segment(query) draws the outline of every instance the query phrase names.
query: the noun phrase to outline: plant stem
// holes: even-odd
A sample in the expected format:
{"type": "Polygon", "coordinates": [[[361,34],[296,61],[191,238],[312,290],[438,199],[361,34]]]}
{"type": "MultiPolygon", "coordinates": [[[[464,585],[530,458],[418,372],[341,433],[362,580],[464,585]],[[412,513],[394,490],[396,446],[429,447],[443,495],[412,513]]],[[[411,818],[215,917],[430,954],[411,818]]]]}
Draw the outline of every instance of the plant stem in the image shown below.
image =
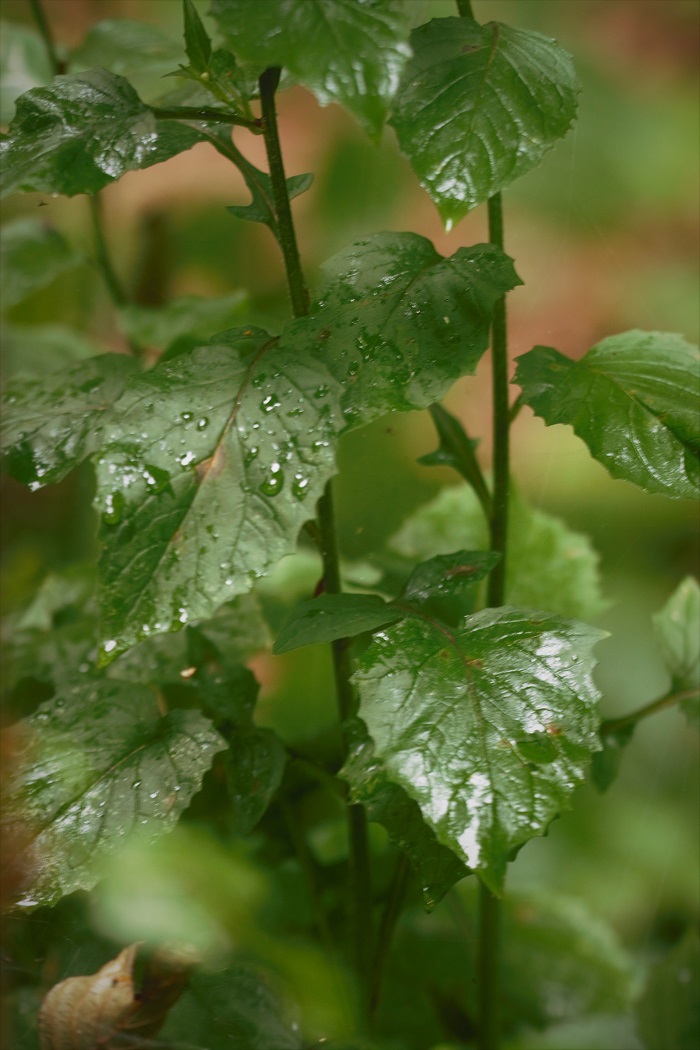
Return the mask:
{"type": "Polygon", "coordinates": [[[98,194],[90,194],[88,198],[92,223],[96,260],[106,284],[110,296],[115,307],[119,308],[124,306],[129,301],[113,266],[108,250],[103,228],[101,200],[98,194]]]}
{"type": "Polygon", "coordinates": [[[472,8],[471,0],[456,0],[458,10],[460,17],[466,17],[474,20],[474,16],[472,8]]]}
{"type": "MultiPolygon", "coordinates": [[[[445,448],[451,455],[452,459],[444,461],[455,468],[473,488],[482,507],[487,521],[491,519],[491,496],[474,451],[476,443],[469,438],[460,422],[439,404],[435,403],[428,408],[441,443],[440,454],[445,448]]],[[[428,458],[431,463],[439,463],[438,459],[431,456],[422,458],[421,462],[426,462],[428,458]]]]}
{"type": "Polygon", "coordinates": [[[405,854],[401,853],[398,859],[379,929],[376,949],[372,963],[370,986],[370,1012],[374,1012],[378,1004],[385,964],[392,938],[403,904],[410,871],[410,864],[405,854]]]}
{"type": "Polygon", "coordinates": [[[50,63],[52,67],[54,75],[63,75],[66,71],[66,63],[58,57],[52,34],[44,13],[40,0],[29,0],[29,4],[33,17],[44,43],[50,63]]]}
{"type": "Polygon", "coordinates": [[[305,316],[309,311],[309,298],[303,276],[292,216],[279,138],[275,102],[275,92],[279,82],[281,70],[277,67],[271,67],[265,71],[259,79],[260,94],[263,120],[263,133],[271,178],[280,244],[284,258],[293,310],[295,317],[305,316]]]}
{"type": "MultiPolygon", "coordinates": [[[[278,228],[278,237],[284,260],[289,291],[295,318],[308,315],[310,302],[303,275],[292,216],[278,133],[275,103],[275,93],[280,77],[280,69],[274,66],[263,73],[259,81],[263,120],[263,131],[278,228]]],[[[366,813],[363,806],[347,805],[350,855],[349,870],[349,910],[352,927],[355,962],[361,987],[366,987],[369,977],[369,962],[372,942],[371,889],[366,813]]],[[[326,593],[338,594],[342,591],[332,489],[329,481],[319,502],[317,516],[326,593]]],[[[355,699],[350,680],[352,670],[348,639],[338,639],[331,644],[332,661],[339,717],[341,723],[355,713],[355,699]]]]}
{"type": "Polygon", "coordinates": [[[599,728],[601,736],[608,735],[634,724],[643,719],[659,711],[684,701],[698,697],[700,691],[696,688],[691,688],[686,690],[672,691],[629,714],[618,718],[604,721],[599,728]]]}
{"type": "Polygon", "coordinates": [[[151,106],[150,109],[156,119],[198,121],[235,125],[245,127],[258,135],[262,130],[262,120],[249,120],[237,114],[228,111],[205,107],[159,107],[151,106]]]}
{"type": "Polygon", "coordinates": [[[501,902],[495,897],[484,883],[480,882],[479,891],[478,967],[477,971],[479,1010],[478,1050],[498,1050],[500,1035],[500,946],[501,902]]]}

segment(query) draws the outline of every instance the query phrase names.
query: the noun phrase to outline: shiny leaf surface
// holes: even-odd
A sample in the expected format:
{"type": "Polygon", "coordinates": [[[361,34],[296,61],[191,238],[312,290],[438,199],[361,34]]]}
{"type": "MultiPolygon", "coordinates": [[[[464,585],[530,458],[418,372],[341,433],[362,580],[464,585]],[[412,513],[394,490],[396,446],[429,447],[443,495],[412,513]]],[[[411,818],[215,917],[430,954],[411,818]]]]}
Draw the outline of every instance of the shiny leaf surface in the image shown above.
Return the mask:
{"type": "Polygon", "coordinates": [[[573,361],[553,349],[541,346],[520,357],[515,380],[522,388],[525,401],[547,424],[568,423],[612,476],[630,481],[646,490],[677,498],[697,496],[700,491],[700,353],[677,334],[631,331],[607,338],[587,352],[580,361],[573,361]]]}
{"type": "Polygon", "coordinates": [[[305,0],[240,0],[233,6],[226,0],[212,0],[212,13],[235,53],[256,68],[258,75],[271,66],[284,67],[297,80],[311,90],[322,105],[338,101],[354,114],[370,134],[379,135],[389,104],[397,87],[401,69],[408,55],[408,21],[396,0],[326,0],[322,3],[309,3],[305,0]]]}
{"type": "Polygon", "coordinates": [[[315,598],[301,603],[292,613],[280,630],[274,646],[274,653],[281,654],[309,644],[326,643],[340,638],[351,637],[399,620],[405,615],[405,611],[392,606],[379,596],[366,594],[322,594],[315,598]]]}
{"type": "Polygon", "coordinates": [[[60,233],[35,218],[22,218],[3,225],[0,246],[0,303],[5,310],[26,298],[35,291],[50,284],[58,276],[82,263],[84,258],[68,244],[60,233]]]}
{"type": "Polygon", "coordinates": [[[395,128],[401,148],[425,189],[432,197],[448,229],[469,211],[538,164],[544,153],[566,134],[575,115],[578,87],[570,55],[547,37],[494,22],[480,25],[468,18],[437,18],[411,32],[412,55],[403,72],[390,123],[395,128]]]}
{"type": "Polygon", "coordinates": [[[402,600],[421,603],[434,597],[454,596],[485,577],[498,562],[499,554],[486,551],[462,551],[440,555],[416,566],[406,584],[402,596],[402,600]]]}
{"type": "Polygon", "coordinates": [[[360,658],[354,679],[361,696],[360,712],[388,777],[419,804],[423,817],[437,837],[499,894],[509,853],[528,839],[544,833],[583,777],[592,752],[598,749],[596,704],[599,697],[591,678],[593,646],[603,635],[590,627],[543,613],[507,608],[470,615],[453,633],[440,623],[408,619],[377,634],[360,658]]]}
{"type": "Polygon", "coordinates": [[[322,265],[323,279],[311,317],[291,323],[282,335],[282,343],[293,351],[311,345],[344,388],[343,407],[349,426],[360,426],[389,411],[423,408],[442,398],[457,377],[473,373],[487,347],[493,304],[503,293],[521,283],[510,259],[492,244],[459,249],[449,258],[440,257],[429,240],[412,233],[381,233],[347,247],[322,265]]]}
{"type": "Polygon", "coordinates": [[[3,168],[3,197],[17,190],[64,194],[95,193],[130,170],[147,168],[194,146],[202,138],[193,129],[173,121],[157,121],[126,79],[98,68],[85,72],[56,77],[49,87],[33,89],[17,100],[16,115],[10,126],[8,136],[0,142],[0,162],[3,168]]]}
{"type": "Polygon", "coordinates": [[[249,590],[254,580],[294,548],[299,529],[313,513],[313,507],[334,469],[332,445],[339,415],[335,385],[315,361],[286,354],[261,330],[242,329],[230,334],[232,345],[206,346],[181,355],[136,378],[115,408],[110,432],[97,457],[97,505],[101,515],[100,595],[102,650],[108,660],[150,634],[177,629],[186,622],[210,616],[224,601],[249,590]]]}
{"type": "Polygon", "coordinates": [[[5,794],[6,819],[11,829],[20,827],[29,843],[24,861],[27,879],[19,906],[26,908],[52,903],[77,888],[90,888],[98,879],[94,863],[113,850],[134,829],[152,839],[171,829],[195,792],[215,753],[227,746],[208,720],[198,712],[176,710],[161,716],[150,688],[98,679],[75,686],[40,706],[36,713],[18,725],[24,743],[5,794]]]}
{"type": "Polygon", "coordinates": [[[19,481],[34,489],[59,481],[98,448],[103,437],[104,419],[136,370],[135,360],[121,354],[107,354],[49,375],[17,376],[9,382],[3,396],[3,409],[0,424],[5,469],[19,481]]]}

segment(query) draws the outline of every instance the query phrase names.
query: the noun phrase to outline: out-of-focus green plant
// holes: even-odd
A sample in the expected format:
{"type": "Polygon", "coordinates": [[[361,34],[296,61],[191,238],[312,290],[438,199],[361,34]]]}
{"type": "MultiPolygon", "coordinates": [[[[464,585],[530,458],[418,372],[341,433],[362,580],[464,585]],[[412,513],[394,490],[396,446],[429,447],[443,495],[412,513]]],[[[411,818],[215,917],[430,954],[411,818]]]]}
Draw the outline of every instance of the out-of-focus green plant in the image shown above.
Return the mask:
{"type": "MultiPolygon", "coordinates": [[[[589,773],[601,790],[610,786],[637,721],[677,704],[698,721],[700,588],[686,578],[653,621],[670,684],[660,697],[628,715],[600,721],[593,649],[604,633],[589,624],[603,608],[596,555],[588,538],[531,506],[511,484],[509,428],[525,404],[549,425],[568,424],[611,476],[673,499],[697,499],[700,480],[699,357],[680,335],[632,330],[602,340],[577,361],[541,345],[518,358],[516,399],[509,398],[505,296],[521,282],[504,248],[502,190],[537,164],[573,125],[579,89],[570,54],[548,37],[516,26],[476,21],[470,1],[411,30],[410,7],[399,0],[212,0],[213,39],[191,0],[184,0],[184,50],[145,23],[103,22],[70,54],[58,53],[40,0],[29,0],[39,35],[19,29],[10,44],[36,86],[22,94],[1,143],[5,193],[88,194],[97,259],[128,353],[100,353],[96,338],[54,325],[7,327],[10,361],[2,422],[6,471],[33,491],[61,482],[89,460],[94,470],[98,563],[49,576],[10,626],[5,679],[9,708],[25,715],[9,729],[5,832],[15,857],[5,891],[20,927],[40,914],[54,931],[54,987],[38,1013],[41,985],[20,978],[10,993],[13,1047],[82,1050],[98,1046],[411,1048],[527,1046],[528,1031],[629,1009],[636,988],[630,962],[609,931],[572,900],[504,893],[508,867],[527,840],[546,834],[589,773]],[[272,332],[251,321],[245,295],[148,301],[117,276],[104,232],[100,191],[128,172],[148,168],[204,142],[239,169],[252,201],[227,208],[234,219],[266,225],[282,255],[293,315],[272,332]],[[312,296],[306,283],[290,202],[311,187],[312,174],[287,175],[278,132],[277,93],[294,82],[349,110],[373,139],[389,121],[404,155],[449,230],[476,206],[487,205],[489,240],[444,256],[416,232],[371,233],[328,259],[312,296]],[[339,548],[333,490],[339,440],[388,416],[427,409],[439,442],[420,462],[453,469],[461,480],[415,511],[371,564],[346,562],[339,548]],[[329,652],[339,717],[331,730],[301,742],[256,720],[259,674],[274,674],[270,637],[276,655],[321,645],[329,652]],[[472,375],[488,352],[492,370],[493,458],[487,475],[475,454],[477,441],[440,403],[458,378],[472,375]],[[88,905],[70,919],[74,957],[67,961],[60,918],[78,890],[88,905]],[[259,169],[239,148],[247,136],[262,136],[268,170],[259,169]],[[302,559],[301,584],[281,561],[297,551],[302,559]]],[[[17,304],[86,261],[56,230],[25,217],[5,228],[2,281],[7,303],[17,304]]],[[[687,984],[698,954],[684,947],[672,974],[653,976],[638,1012],[646,1047],[691,1045],[695,1032],[687,984]]],[[[294,653],[296,675],[313,675],[314,662],[294,653]]],[[[302,688],[288,722],[306,718],[302,688]]]]}

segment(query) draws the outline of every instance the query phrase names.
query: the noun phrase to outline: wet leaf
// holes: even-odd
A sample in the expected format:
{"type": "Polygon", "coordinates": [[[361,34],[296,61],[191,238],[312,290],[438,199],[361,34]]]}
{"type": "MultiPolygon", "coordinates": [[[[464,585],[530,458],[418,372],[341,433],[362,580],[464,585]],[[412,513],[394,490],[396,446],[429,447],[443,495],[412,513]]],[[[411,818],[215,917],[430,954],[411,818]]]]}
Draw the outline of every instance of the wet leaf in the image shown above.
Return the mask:
{"type": "Polygon", "coordinates": [[[694,1050],[700,1039],[700,1002],[697,995],[697,990],[700,979],[700,939],[697,928],[694,923],[686,932],[684,936],[658,965],[652,969],[643,994],[637,1006],[637,1020],[639,1033],[647,1050],[694,1050]]]}
{"type": "Polygon", "coordinates": [[[306,645],[322,643],[371,631],[400,619],[405,615],[405,611],[392,606],[379,596],[366,594],[322,594],[315,598],[301,603],[295,609],[279,631],[273,650],[278,655],[306,645]]]}
{"type": "Polygon", "coordinates": [[[578,87],[570,55],[548,37],[493,22],[481,26],[468,18],[436,18],[412,31],[410,42],[414,53],[404,69],[390,122],[396,131],[400,145],[421,183],[433,199],[448,229],[469,211],[537,165],[545,152],[567,133],[576,113],[578,87]]]}
{"type": "Polygon", "coordinates": [[[419,564],[412,572],[403,590],[402,601],[421,603],[432,598],[457,595],[475,583],[485,578],[498,562],[500,558],[499,553],[484,551],[469,551],[461,550],[450,554],[440,555],[419,564]]]}
{"type": "Polygon", "coordinates": [[[423,408],[442,398],[457,377],[473,373],[487,347],[493,306],[503,293],[521,283],[510,259],[492,244],[460,249],[450,258],[442,258],[427,239],[412,233],[381,233],[347,247],[322,265],[323,279],[311,317],[291,323],[282,335],[282,344],[292,352],[314,344],[319,357],[343,386],[343,406],[348,426],[360,426],[387,412],[423,408]]]}
{"type": "Polygon", "coordinates": [[[580,361],[573,361],[551,348],[541,346],[520,357],[515,380],[522,388],[524,400],[549,425],[560,423],[569,424],[613,477],[631,481],[647,491],[678,498],[693,498],[700,492],[700,353],[677,334],[631,331],[607,338],[587,352],[580,361]]]}
{"type": "Polygon", "coordinates": [[[311,90],[322,105],[339,102],[355,115],[369,133],[376,136],[381,130],[404,63],[410,52],[407,43],[408,21],[399,4],[391,0],[324,0],[324,4],[309,3],[305,0],[239,0],[234,7],[226,0],[213,0],[211,11],[232,49],[241,59],[255,67],[258,75],[271,66],[282,66],[297,80],[311,90]]]}
{"type": "Polygon", "coordinates": [[[412,618],[380,631],[360,657],[354,680],[361,697],[359,716],[365,722],[387,776],[419,804],[423,817],[438,839],[499,894],[509,853],[530,838],[544,833],[549,823],[568,803],[575,786],[582,780],[592,752],[598,749],[597,691],[591,679],[593,646],[603,635],[591,627],[544,613],[507,608],[469,615],[454,632],[441,624],[412,618]]]}
{"type": "Polygon", "coordinates": [[[36,713],[16,726],[25,742],[4,797],[9,829],[22,828],[29,839],[25,863],[29,876],[19,905],[24,909],[51,903],[78,888],[91,888],[99,878],[94,864],[111,851],[134,829],[153,839],[171,829],[199,786],[203,775],[225,743],[206,718],[197,712],[176,710],[161,716],[151,689],[107,680],[92,680],[75,686],[41,705],[36,713]]]}
{"type": "Polygon", "coordinates": [[[294,549],[298,533],[334,470],[333,441],[339,427],[336,384],[312,358],[283,354],[275,341],[259,330],[241,329],[230,333],[230,345],[199,347],[136,377],[116,407],[110,432],[97,457],[97,506],[101,514],[100,596],[102,651],[107,661],[144,638],[211,615],[223,602],[249,590],[256,579],[294,549]]]}
{"type": "Polygon", "coordinates": [[[21,218],[3,225],[0,246],[0,302],[4,310],[27,298],[34,292],[52,283],[59,275],[80,265],[84,260],[83,256],[72,248],[60,233],[37,219],[21,218]]]}
{"type": "MultiPolygon", "coordinates": [[[[595,619],[605,607],[600,588],[599,559],[587,536],[573,531],[558,518],[528,506],[516,489],[511,490],[506,591],[508,603],[516,606],[549,609],[563,616],[586,620],[595,619]]],[[[449,553],[464,547],[474,550],[488,548],[489,536],[483,510],[474,492],[464,486],[446,488],[431,502],[418,509],[389,541],[389,548],[412,562],[449,553]]]]}
{"type": "Polygon", "coordinates": [[[75,468],[100,445],[103,435],[104,417],[125,388],[128,380],[138,367],[133,359],[121,354],[106,354],[50,375],[16,376],[10,380],[3,394],[2,418],[0,424],[5,469],[14,477],[34,489],[59,481],[75,468]]]}
{"type": "Polygon", "coordinates": [[[393,780],[375,754],[372,742],[363,723],[357,718],[346,724],[346,738],[348,742],[348,756],[339,775],[349,784],[351,802],[364,805],[369,820],[380,824],[384,827],[393,843],[406,854],[421,886],[424,904],[427,910],[431,910],[455,883],[469,874],[469,870],[452,850],[439,842],[434,831],[423,818],[419,805],[400,785],[393,780]]]}
{"type": "Polygon", "coordinates": [[[0,159],[3,169],[3,197],[18,190],[63,194],[94,193],[131,170],[150,167],[190,148],[203,139],[195,130],[175,121],[158,121],[125,79],[98,68],[85,72],[56,77],[50,86],[31,90],[17,100],[16,115],[10,126],[7,137],[0,141],[0,159]]]}

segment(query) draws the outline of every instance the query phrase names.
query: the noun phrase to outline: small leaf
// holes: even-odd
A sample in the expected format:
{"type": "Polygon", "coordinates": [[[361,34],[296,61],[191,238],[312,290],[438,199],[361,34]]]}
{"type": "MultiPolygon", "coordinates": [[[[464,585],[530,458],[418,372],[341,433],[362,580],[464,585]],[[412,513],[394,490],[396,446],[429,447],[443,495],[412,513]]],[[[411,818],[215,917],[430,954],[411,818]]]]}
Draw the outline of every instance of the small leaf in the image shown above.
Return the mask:
{"type": "Polygon", "coordinates": [[[473,373],[487,347],[494,303],[508,290],[521,283],[510,259],[492,244],[459,249],[451,258],[442,258],[427,239],[411,233],[381,233],[347,247],[323,265],[324,279],[310,317],[292,322],[284,331],[281,342],[293,354],[310,345],[343,387],[343,408],[348,426],[360,426],[387,412],[424,408],[442,398],[457,377],[473,373]]]}
{"type": "Polygon", "coordinates": [[[49,285],[61,274],[76,267],[84,262],[84,258],[67,243],[61,234],[37,219],[21,218],[2,226],[2,238],[0,242],[0,300],[4,310],[22,301],[39,289],[49,285]]]}
{"type": "Polygon", "coordinates": [[[700,1040],[700,1003],[698,999],[697,990],[700,979],[700,940],[696,926],[692,924],[685,935],[660,964],[653,969],[642,997],[637,1007],[638,1029],[647,1050],[695,1050],[700,1040]]]}
{"type": "Polygon", "coordinates": [[[65,370],[75,363],[102,355],[105,350],[83,333],[64,325],[5,324],[0,331],[0,341],[3,351],[2,365],[6,383],[12,382],[17,375],[35,376],[65,370]]]}
{"type": "Polygon", "coordinates": [[[70,54],[69,63],[71,72],[89,71],[98,67],[128,79],[140,96],[151,101],[157,96],[162,94],[162,77],[185,58],[181,42],[173,39],[156,26],[145,22],[122,18],[101,20],[90,26],[84,39],[70,54]]]}
{"type": "Polygon", "coordinates": [[[183,0],[184,16],[184,32],[186,51],[191,67],[199,74],[207,71],[211,53],[211,42],[199,15],[191,0],[183,0]]]}
{"type": "Polygon", "coordinates": [[[663,608],[652,618],[657,639],[661,648],[665,664],[672,678],[673,688],[677,690],[700,689],[700,586],[695,578],[687,577],[679,586],[663,608]]]}
{"type": "Polygon", "coordinates": [[[416,566],[403,589],[402,600],[422,602],[438,596],[452,596],[460,593],[489,574],[500,559],[500,555],[495,552],[461,550],[450,554],[437,556],[416,566]]]}
{"type": "MultiPolygon", "coordinates": [[[[228,206],[226,210],[236,218],[257,222],[267,225],[277,237],[279,233],[279,226],[274,201],[271,179],[269,175],[246,162],[240,169],[253,198],[252,204],[244,206],[228,206]]],[[[307,173],[290,177],[286,180],[287,192],[290,200],[305,192],[313,183],[313,174],[307,173]]]]}
{"type": "Polygon", "coordinates": [[[439,623],[409,618],[378,633],[360,657],[354,679],[361,698],[359,717],[365,722],[387,776],[419,804],[423,817],[441,844],[448,847],[498,894],[511,851],[534,836],[543,834],[583,778],[591,753],[598,749],[597,691],[591,679],[593,645],[604,635],[591,627],[544,613],[508,608],[486,611],[465,618],[454,633],[439,623]]]}
{"type": "Polygon", "coordinates": [[[450,848],[440,844],[433,830],[423,818],[419,805],[387,773],[381,761],[375,756],[372,742],[363,723],[358,718],[346,723],[345,732],[348,743],[348,755],[339,775],[349,784],[351,791],[351,802],[364,805],[369,820],[380,824],[384,827],[393,843],[406,854],[420,883],[426,910],[432,910],[453,885],[468,874],[469,870],[450,848]]]}
{"type": "Polygon", "coordinates": [[[419,457],[418,462],[427,466],[450,466],[460,474],[472,487],[479,497],[486,514],[490,514],[491,496],[487,488],[476,459],[475,452],[479,442],[468,437],[460,421],[438,404],[432,404],[430,408],[430,414],[439,436],[439,447],[433,452],[419,457]]]}
{"type": "Polygon", "coordinates": [[[256,68],[258,75],[271,66],[284,67],[297,80],[311,90],[322,105],[338,101],[354,114],[369,133],[376,136],[380,132],[403,65],[408,55],[408,21],[399,4],[391,0],[326,0],[321,4],[300,0],[239,0],[234,7],[226,0],[213,0],[211,12],[236,55],[256,68]]]}
{"type": "Polygon", "coordinates": [[[384,625],[395,622],[405,616],[405,611],[394,607],[378,596],[366,594],[322,594],[315,598],[303,602],[296,608],[280,630],[273,651],[278,655],[306,645],[324,643],[374,630],[384,625]]]}
{"type": "Polygon", "coordinates": [[[31,88],[50,83],[53,73],[45,45],[38,31],[32,27],[3,20],[0,27],[0,124],[7,125],[13,118],[16,99],[31,88]]]}
{"type": "Polygon", "coordinates": [[[26,742],[5,792],[5,819],[11,829],[21,828],[28,843],[24,865],[28,874],[23,898],[15,903],[23,909],[51,903],[78,888],[90,889],[98,879],[95,863],[121,843],[125,834],[137,829],[151,839],[170,830],[195,793],[216,752],[227,746],[208,720],[198,712],[175,710],[161,717],[151,689],[105,680],[93,680],[73,687],[40,706],[35,714],[17,725],[26,742]]]}
{"type": "Polygon", "coordinates": [[[225,335],[230,345],[198,347],[135,378],[114,410],[109,433],[97,456],[97,506],[102,515],[100,574],[101,633],[105,663],[149,635],[179,629],[184,623],[210,616],[223,602],[249,590],[255,580],[295,547],[297,535],[334,470],[333,438],[339,428],[336,385],[330,375],[324,375],[317,361],[302,353],[294,357],[282,352],[275,340],[260,330],[239,329],[225,335]]]}
{"type": "Polygon", "coordinates": [[[128,378],[136,371],[135,359],[119,354],[106,354],[47,376],[26,376],[13,378],[4,393],[1,427],[3,453],[6,470],[19,481],[34,489],[60,481],[99,446],[106,416],[127,385],[128,378]]]}
{"type": "Polygon", "coordinates": [[[601,734],[602,750],[595,753],[592,760],[591,775],[593,782],[600,792],[606,792],[617,777],[623,753],[634,732],[636,724],[632,723],[619,729],[601,734]]]}
{"type": "Polygon", "coordinates": [[[515,380],[522,388],[525,402],[548,424],[567,423],[588,446],[594,458],[614,477],[631,481],[647,491],[661,493],[676,498],[694,498],[700,491],[700,353],[677,334],[632,331],[609,337],[588,351],[580,361],[572,361],[554,349],[540,346],[520,357],[515,380]]]}
{"type": "Polygon", "coordinates": [[[87,72],[56,77],[50,86],[31,90],[17,100],[17,110],[6,137],[0,141],[0,161],[3,167],[3,197],[18,190],[63,194],[95,193],[130,170],[147,168],[192,147],[203,138],[195,130],[176,121],[158,121],[125,79],[98,68],[87,72]]]}
{"type": "Polygon", "coordinates": [[[411,33],[413,56],[404,68],[390,123],[395,128],[401,149],[436,205],[448,229],[474,208],[538,164],[544,153],[566,134],[575,116],[578,87],[570,55],[547,37],[494,22],[481,26],[469,18],[436,18],[411,33]]]}
{"type": "Polygon", "coordinates": [[[220,330],[233,327],[242,321],[241,313],[248,301],[245,293],[237,292],[225,296],[207,298],[194,295],[188,295],[175,298],[161,306],[154,307],[134,305],[123,307],[119,312],[120,325],[129,340],[141,346],[159,348],[165,350],[175,342],[186,337],[192,340],[192,345],[200,345],[220,330]]]}
{"type": "MultiPolygon", "coordinates": [[[[549,609],[563,616],[585,620],[595,619],[605,607],[600,588],[599,559],[587,536],[570,530],[560,519],[530,507],[513,487],[510,502],[506,591],[508,603],[516,606],[549,609]]],[[[452,552],[459,548],[482,550],[489,544],[488,529],[482,508],[473,491],[464,486],[444,489],[435,499],[415,512],[389,542],[389,548],[412,562],[452,552]]]]}

